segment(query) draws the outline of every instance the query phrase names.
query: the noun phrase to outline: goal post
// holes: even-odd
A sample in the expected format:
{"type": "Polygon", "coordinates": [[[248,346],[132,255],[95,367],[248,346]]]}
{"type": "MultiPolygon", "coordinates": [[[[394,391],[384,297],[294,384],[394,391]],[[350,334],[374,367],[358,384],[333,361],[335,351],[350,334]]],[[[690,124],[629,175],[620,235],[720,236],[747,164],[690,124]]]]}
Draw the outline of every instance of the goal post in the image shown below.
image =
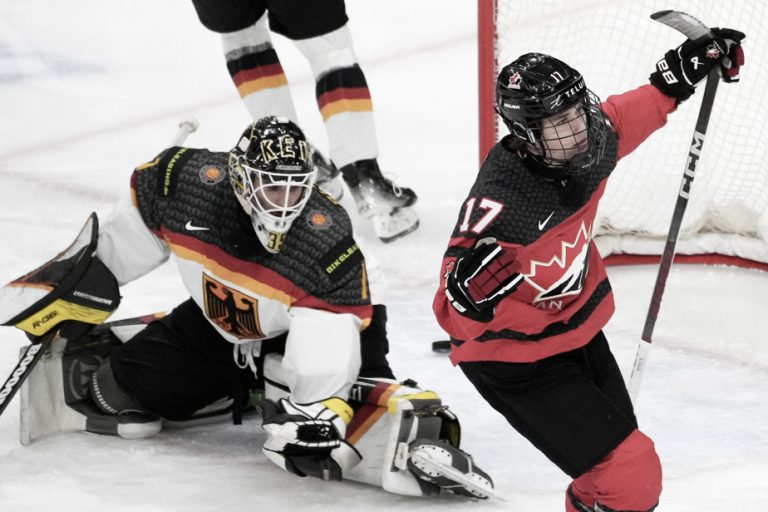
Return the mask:
{"type": "MultiPolygon", "coordinates": [[[[523,53],[538,51],[558,57],[583,73],[587,85],[602,99],[646,84],[655,64],[667,50],[682,43],[682,35],[649,19],[651,13],[670,8],[689,12],[709,25],[742,29],[747,35],[744,45],[746,60],[740,84],[722,84],[707,138],[678,241],[676,261],[692,260],[698,263],[724,263],[768,270],[768,113],[761,89],[768,81],[768,69],[760,64],[768,58],[768,33],[760,26],[768,16],[768,7],[757,0],[745,0],[737,6],[713,1],[599,0],[542,0],[524,4],[510,0],[478,0],[478,31],[480,160],[505,131],[493,109],[495,79],[501,67],[523,53]]],[[[623,159],[608,182],[594,227],[595,241],[609,264],[656,262],[664,246],[695,121],[704,85],[670,117],[667,125],[653,135],[634,152],[623,159]]]]}
{"type": "Polygon", "coordinates": [[[498,138],[498,124],[494,108],[495,98],[495,82],[500,68],[497,53],[496,8],[497,0],[478,0],[478,81],[479,87],[478,96],[479,102],[478,106],[479,118],[479,144],[480,164],[498,138]]]}

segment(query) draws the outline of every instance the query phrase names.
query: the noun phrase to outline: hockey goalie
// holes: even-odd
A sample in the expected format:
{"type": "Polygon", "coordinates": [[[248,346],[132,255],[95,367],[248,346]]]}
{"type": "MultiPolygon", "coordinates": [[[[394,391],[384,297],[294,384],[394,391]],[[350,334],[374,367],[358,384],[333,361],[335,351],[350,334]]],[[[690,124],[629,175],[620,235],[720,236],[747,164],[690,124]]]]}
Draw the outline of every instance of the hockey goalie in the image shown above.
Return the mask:
{"type": "Polygon", "coordinates": [[[133,171],[129,196],[100,227],[94,213],[72,246],[45,265],[0,290],[1,323],[22,328],[45,350],[39,360],[23,359],[28,377],[21,389],[21,437],[24,444],[59,433],[83,431],[135,439],[159,433],[164,424],[185,425],[231,415],[238,424],[246,407],[259,406],[266,438],[261,452],[284,471],[329,480],[348,479],[379,486],[393,493],[426,497],[445,491],[477,499],[493,495],[493,482],[460,447],[459,421],[435,392],[419,388],[413,381],[397,383],[387,361],[386,307],[371,304],[364,259],[353,237],[350,220],[343,208],[314,186],[316,173],[311,149],[299,127],[285,118],[267,117],[249,125],[231,152],[217,152],[173,146],[133,171]],[[120,302],[119,287],[150,272],[173,255],[190,298],[166,314],[103,324],[120,302]]]}

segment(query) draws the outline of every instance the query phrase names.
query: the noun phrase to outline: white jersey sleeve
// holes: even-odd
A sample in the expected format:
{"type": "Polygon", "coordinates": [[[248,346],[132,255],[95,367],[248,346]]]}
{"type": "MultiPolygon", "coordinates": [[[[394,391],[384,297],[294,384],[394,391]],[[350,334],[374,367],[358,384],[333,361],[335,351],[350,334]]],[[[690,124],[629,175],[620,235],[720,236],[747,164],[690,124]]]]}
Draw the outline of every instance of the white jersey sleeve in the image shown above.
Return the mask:
{"type": "Polygon", "coordinates": [[[170,250],[166,243],[152,232],[144,223],[139,212],[128,198],[119,203],[117,207],[100,227],[97,255],[116,277],[121,286],[148,273],[166,261],[170,255],[170,250]]]}
{"type": "Polygon", "coordinates": [[[360,339],[360,319],[351,314],[341,314],[309,308],[292,308],[290,312],[290,324],[282,366],[292,399],[298,403],[310,403],[334,396],[346,399],[352,384],[357,378],[361,364],[360,339]]]}

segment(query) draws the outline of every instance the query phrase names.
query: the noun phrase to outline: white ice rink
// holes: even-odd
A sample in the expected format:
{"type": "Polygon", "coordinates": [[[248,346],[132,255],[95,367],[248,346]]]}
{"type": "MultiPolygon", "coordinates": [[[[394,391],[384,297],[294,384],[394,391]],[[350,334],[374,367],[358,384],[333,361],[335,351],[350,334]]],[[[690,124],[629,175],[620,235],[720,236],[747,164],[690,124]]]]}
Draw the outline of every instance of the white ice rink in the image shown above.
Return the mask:
{"type": "MultiPolygon", "coordinates": [[[[477,169],[475,2],[468,0],[349,0],[348,7],[356,49],[371,89],[377,118],[382,168],[419,193],[420,230],[395,244],[380,244],[367,224],[354,215],[359,238],[387,284],[374,291],[374,298],[388,303],[392,366],[400,378],[410,377],[439,392],[462,420],[464,446],[493,478],[503,499],[475,502],[450,497],[420,499],[397,496],[361,484],[300,479],[277,469],[258,450],[265,437],[258,417],[250,417],[243,426],[222,425],[162,433],[155,438],[133,441],[74,433],[23,447],[18,442],[18,398],[0,418],[0,511],[119,512],[416,510],[561,511],[567,479],[484,403],[446,356],[430,352],[430,342],[443,337],[430,311],[441,258],[457,212],[477,169]]],[[[92,210],[104,218],[127,187],[133,167],[153,158],[173,136],[179,119],[190,113],[199,119],[202,127],[188,139],[188,145],[227,151],[250,120],[226,72],[218,37],[202,28],[189,1],[27,0],[0,4],[0,284],[22,275],[66,247],[92,210]]],[[[768,335],[765,328],[768,282],[766,273],[721,267],[674,266],[664,299],[638,407],[641,428],[654,439],[664,466],[664,490],[659,511],[768,511],[768,335]]],[[[656,273],[656,266],[610,269],[618,309],[606,332],[624,374],[629,375],[656,273]]],[[[186,297],[171,263],[123,289],[124,302],[114,319],[170,309],[186,297]]],[[[275,38],[305,132],[323,149],[328,143],[314,97],[314,83],[303,57],[284,39],[275,38]]],[[[0,382],[6,378],[25,339],[21,331],[5,326],[0,329],[0,382]]]]}

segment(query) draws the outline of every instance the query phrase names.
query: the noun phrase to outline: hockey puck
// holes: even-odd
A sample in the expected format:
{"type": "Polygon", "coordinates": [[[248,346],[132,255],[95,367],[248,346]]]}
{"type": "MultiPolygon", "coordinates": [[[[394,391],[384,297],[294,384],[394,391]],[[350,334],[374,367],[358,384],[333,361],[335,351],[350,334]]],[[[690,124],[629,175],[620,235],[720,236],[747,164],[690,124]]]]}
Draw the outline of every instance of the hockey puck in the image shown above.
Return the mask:
{"type": "Polygon", "coordinates": [[[439,353],[449,353],[451,349],[449,340],[441,340],[432,342],[432,351],[439,353]]]}

